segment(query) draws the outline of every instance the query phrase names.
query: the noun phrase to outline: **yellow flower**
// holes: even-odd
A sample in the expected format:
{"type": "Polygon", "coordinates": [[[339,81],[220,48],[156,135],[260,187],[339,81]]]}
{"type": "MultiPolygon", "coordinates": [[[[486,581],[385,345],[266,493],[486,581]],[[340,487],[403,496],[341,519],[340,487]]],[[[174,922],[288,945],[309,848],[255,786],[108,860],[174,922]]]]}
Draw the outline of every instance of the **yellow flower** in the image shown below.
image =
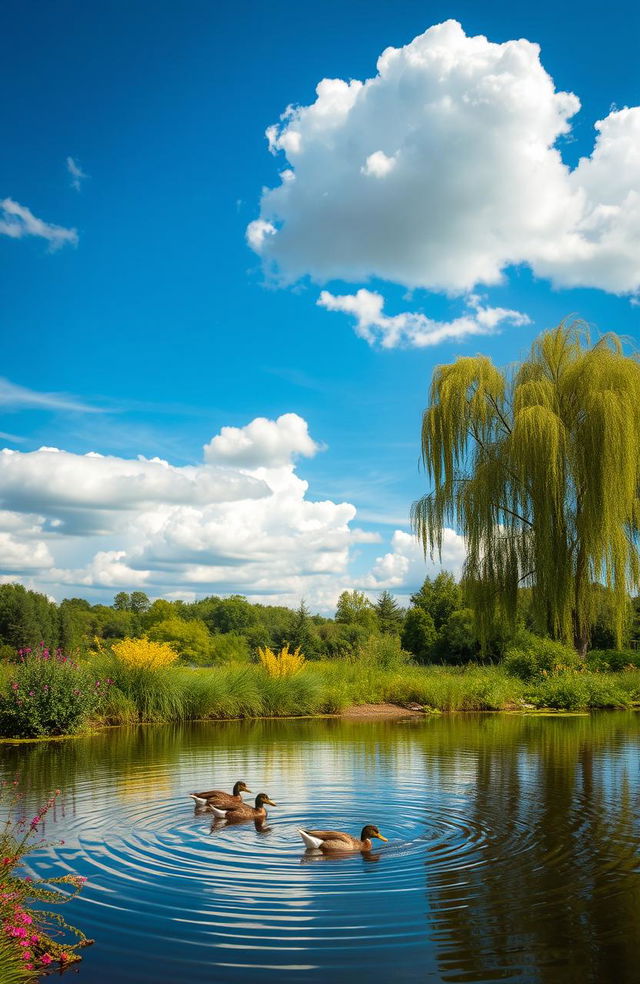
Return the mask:
{"type": "Polygon", "coordinates": [[[135,639],[126,638],[113,644],[112,648],[115,655],[127,667],[135,669],[141,668],[154,670],[167,668],[177,661],[178,655],[170,644],[151,641],[145,637],[135,639]]]}
{"type": "Polygon", "coordinates": [[[269,676],[281,678],[291,676],[299,672],[305,662],[305,658],[300,651],[300,647],[296,648],[293,653],[289,651],[289,646],[287,643],[277,654],[267,647],[263,648],[258,648],[259,659],[269,676]]]}

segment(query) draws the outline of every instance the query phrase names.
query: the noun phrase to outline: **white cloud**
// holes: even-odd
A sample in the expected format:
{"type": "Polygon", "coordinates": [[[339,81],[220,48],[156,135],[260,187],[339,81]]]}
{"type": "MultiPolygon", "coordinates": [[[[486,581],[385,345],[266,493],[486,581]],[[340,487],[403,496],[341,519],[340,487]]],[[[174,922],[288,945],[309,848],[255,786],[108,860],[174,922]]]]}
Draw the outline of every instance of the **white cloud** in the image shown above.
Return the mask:
{"type": "Polygon", "coordinates": [[[421,348],[438,344],[447,339],[460,339],[468,336],[493,334],[501,323],[516,325],[530,324],[530,319],[524,314],[512,310],[483,306],[477,295],[470,295],[467,299],[467,313],[449,322],[438,322],[421,313],[407,312],[390,317],[383,313],[384,300],[381,294],[362,288],[352,295],[334,295],[324,289],[321,293],[317,303],[328,310],[347,312],[356,318],[355,332],[373,346],[378,341],[383,348],[392,348],[400,346],[421,348]]]}
{"type": "Polygon", "coordinates": [[[78,162],[73,157],[69,156],[66,159],[66,168],[71,177],[71,185],[75,190],[79,191],[81,190],[82,182],[88,178],[88,176],[82,169],[78,162]]]}
{"type": "Polygon", "coordinates": [[[402,530],[395,530],[391,542],[392,550],[377,559],[365,584],[368,589],[389,589],[399,593],[412,593],[421,585],[426,576],[434,576],[441,570],[451,571],[456,577],[460,576],[466,553],[463,537],[454,530],[447,527],[443,532],[442,556],[433,560],[425,556],[421,545],[416,537],[402,530]]]}
{"type": "Polygon", "coordinates": [[[0,234],[17,239],[32,236],[43,238],[49,242],[51,251],[55,251],[66,244],[76,245],[78,241],[77,230],[48,223],[38,218],[25,206],[21,205],[10,198],[6,198],[0,202],[0,234]]]}
{"type": "Polygon", "coordinates": [[[63,524],[67,533],[105,532],[130,518],[118,518],[118,514],[156,504],[169,505],[198,504],[264,496],[268,494],[268,487],[259,479],[223,468],[208,466],[173,466],[161,459],[126,459],[94,453],[79,455],[44,446],[36,451],[25,453],[4,448],[0,453],[0,506],[9,510],[35,512],[55,519],[63,524]]]}
{"type": "Polygon", "coordinates": [[[557,146],[581,105],[573,93],[558,91],[540,61],[540,47],[523,39],[494,44],[482,36],[467,37],[458,22],[449,21],[431,28],[402,48],[387,48],[378,60],[376,76],[364,81],[321,80],[314,104],[289,108],[267,132],[271,152],[285,154],[289,165],[279,185],[263,192],[259,217],[247,228],[248,242],[262,257],[266,268],[286,284],[308,275],[320,282],[336,279],[361,282],[375,276],[409,286],[457,292],[500,282],[507,267],[523,263],[560,286],[587,285],[618,293],[633,293],[640,285],[640,107],[613,112],[596,124],[598,135],[593,153],[571,171],[557,146]]]}
{"type": "Polygon", "coordinates": [[[33,573],[51,568],[53,564],[53,559],[47,545],[42,541],[18,538],[14,533],[0,531],[0,555],[3,574],[14,574],[33,573]]]}
{"type": "Polygon", "coordinates": [[[204,449],[206,462],[233,465],[241,468],[276,467],[290,463],[294,455],[313,457],[320,448],[309,436],[307,422],[296,413],[287,413],[274,420],[263,418],[256,418],[243,428],[223,427],[220,432],[204,449]]]}
{"type": "MultiPolygon", "coordinates": [[[[15,384],[8,380],[0,377],[0,406],[28,409],[42,409],[61,410],[88,413],[101,413],[100,408],[90,406],[66,394],[40,392],[15,384]]],[[[7,439],[16,441],[21,439],[11,435],[1,435],[7,439]]]]}
{"type": "Polygon", "coordinates": [[[18,556],[5,571],[39,569],[33,580],[58,594],[80,589],[142,588],[155,596],[178,592],[217,593],[243,592],[257,599],[295,605],[303,595],[311,606],[331,608],[341,590],[352,585],[350,565],[354,550],[379,540],[378,534],[355,527],[356,508],[352,503],[310,499],[308,483],[296,474],[296,456],[313,456],[321,446],[310,437],[307,422],[297,414],[284,414],[276,420],[258,418],[241,428],[223,428],[205,448],[205,460],[199,465],[178,467],[160,459],[128,459],[91,453],[84,456],[49,448],[27,453],[4,450],[0,455],[0,551],[4,542],[24,545],[24,557],[32,556],[31,566],[18,556]]]}

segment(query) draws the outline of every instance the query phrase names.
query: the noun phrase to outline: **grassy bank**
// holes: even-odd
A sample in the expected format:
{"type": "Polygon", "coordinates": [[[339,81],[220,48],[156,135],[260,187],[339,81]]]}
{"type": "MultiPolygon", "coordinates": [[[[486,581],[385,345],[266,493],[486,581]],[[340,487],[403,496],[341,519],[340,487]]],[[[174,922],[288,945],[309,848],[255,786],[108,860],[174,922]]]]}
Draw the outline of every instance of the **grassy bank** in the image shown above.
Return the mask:
{"type": "Polygon", "coordinates": [[[198,670],[174,669],[121,681],[112,687],[101,710],[99,721],[110,724],[133,723],[139,721],[182,721],[207,718],[252,718],[264,716],[287,716],[337,713],[353,705],[382,703],[415,704],[434,711],[467,711],[504,710],[522,707],[576,709],[629,707],[640,701],[640,670],[616,672],[569,671],[526,682],[497,667],[478,667],[448,668],[437,666],[409,666],[394,670],[327,661],[310,664],[294,676],[280,679],[270,677],[258,666],[244,665],[198,670]]]}
{"type": "Polygon", "coordinates": [[[491,711],[537,708],[570,710],[631,707],[640,702],[640,669],[628,667],[622,670],[574,668],[540,669],[532,674],[528,663],[525,678],[506,666],[420,666],[405,662],[385,667],[367,660],[306,661],[292,673],[276,675],[262,664],[240,663],[208,668],[190,668],[178,665],[132,666],[111,656],[80,665],[37,655],[17,668],[5,665],[0,680],[0,737],[26,738],[75,733],[90,726],[198,720],[334,714],[355,705],[386,703],[414,704],[428,711],[491,711]],[[42,662],[49,676],[43,677],[42,662]]]}

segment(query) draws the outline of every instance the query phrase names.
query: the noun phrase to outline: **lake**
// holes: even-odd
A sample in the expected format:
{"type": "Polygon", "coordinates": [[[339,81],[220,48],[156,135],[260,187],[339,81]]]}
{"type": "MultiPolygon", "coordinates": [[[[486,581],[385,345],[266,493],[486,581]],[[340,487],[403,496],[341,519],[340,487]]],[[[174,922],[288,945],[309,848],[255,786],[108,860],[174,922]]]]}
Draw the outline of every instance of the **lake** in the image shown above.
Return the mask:
{"type": "Polygon", "coordinates": [[[73,871],[89,878],[81,896],[60,911],[97,941],[85,954],[77,976],[81,984],[184,982],[346,982],[627,982],[640,980],[640,717],[628,711],[585,716],[458,715],[402,720],[306,720],[206,723],[107,730],[93,737],[1,748],[4,773],[20,772],[29,802],[35,808],[52,788],[63,792],[46,821],[45,836],[65,841],[30,858],[31,873],[44,876],[73,871]],[[197,813],[187,793],[206,787],[231,788],[237,778],[276,801],[265,827],[212,825],[211,813],[197,813]],[[358,832],[367,821],[378,825],[389,843],[374,842],[372,855],[331,858],[307,854],[295,828],[301,825],[358,832]]]}

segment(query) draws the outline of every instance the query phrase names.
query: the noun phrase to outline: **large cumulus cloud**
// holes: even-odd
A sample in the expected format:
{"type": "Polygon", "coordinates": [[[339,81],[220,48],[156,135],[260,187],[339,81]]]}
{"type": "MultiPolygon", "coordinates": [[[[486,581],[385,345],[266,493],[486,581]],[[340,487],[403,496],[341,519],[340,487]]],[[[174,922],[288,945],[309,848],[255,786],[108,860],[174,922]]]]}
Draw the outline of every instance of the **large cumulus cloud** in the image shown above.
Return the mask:
{"type": "Polygon", "coordinates": [[[180,592],[238,592],[295,605],[303,595],[313,606],[330,607],[341,590],[351,585],[349,566],[354,545],[379,539],[353,526],[357,508],[351,503],[311,499],[308,483],[295,472],[299,456],[312,457],[321,447],[310,437],[307,422],[297,414],[286,414],[274,420],[258,418],[243,427],[225,427],[205,446],[202,464],[180,468],[160,459],[127,459],[97,454],[80,455],[48,448],[29,453],[5,452],[0,455],[0,541],[6,574],[27,574],[45,590],[57,593],[88,589],[143,588],[155,596],[180,592]]]}
{"type": "Polygon", "coordinates": [[[259,217],[247,228],[248,241],[263,259],[266,268],[286,283],[308,275],[320,283],[335,279],[363,282],[374,276],[411,286],[459,293],[499,282],[508,266],[523,263],[560,286],[588,285],[618,293],[637,292],[640,282],[640,107],[615,111],[598,123],[595,150],[572,171],[563,161],[559,146],[581,104],[573,93],[558,91],[541,62],[539,46],[522,39],[496,44],[481,36],[467,37],[458,22],[450,21],[431,28],[403,48],[389,48],[379,57],[376,75],[366,81],[322,79],[312,105],[287,108],[280,122],[266,131],[272,151],[287,157],[279,186],[263,191],[259,217]]]}

